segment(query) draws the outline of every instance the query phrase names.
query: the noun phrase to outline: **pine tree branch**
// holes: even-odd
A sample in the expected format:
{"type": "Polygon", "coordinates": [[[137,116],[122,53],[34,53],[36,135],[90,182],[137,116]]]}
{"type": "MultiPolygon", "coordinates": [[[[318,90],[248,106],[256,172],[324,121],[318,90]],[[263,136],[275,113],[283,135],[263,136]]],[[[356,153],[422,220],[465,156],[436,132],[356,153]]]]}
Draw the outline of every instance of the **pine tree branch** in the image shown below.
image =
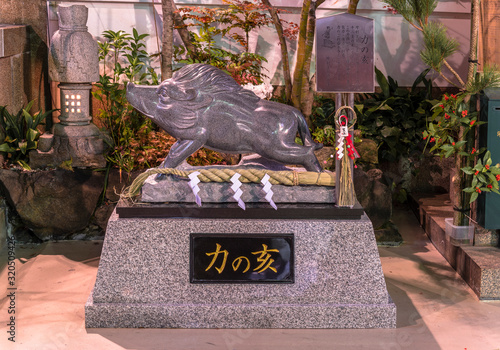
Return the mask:
{"type": "MultiPolygon", "coordinates": [[[[457,72],[450,66],[446,59],[443,59],[443,63],[450,71],[455,77],[459,82],[461,85],[461,89],[464,89],[465,87],[465,83],[461,78],[457,72]]],[[[457,86],[454,84],[453,84],[453,85],[457,86]]]]}
{"type": "Polygon", "coordinates": [[[462,89],[462,87],[457,84],[453,82],[448,78],[440,71],[439,72],[440,76],[446,81],[450,84],[460,89],[462,89]]]}

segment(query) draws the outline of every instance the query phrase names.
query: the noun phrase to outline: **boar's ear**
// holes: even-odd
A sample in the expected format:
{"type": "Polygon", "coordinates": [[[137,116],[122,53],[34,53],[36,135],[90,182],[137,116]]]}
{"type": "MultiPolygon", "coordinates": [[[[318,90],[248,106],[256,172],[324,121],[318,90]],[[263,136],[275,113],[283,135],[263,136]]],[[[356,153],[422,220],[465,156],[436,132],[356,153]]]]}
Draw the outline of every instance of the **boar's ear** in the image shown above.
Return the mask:
{"type": "Polygon", "coordinates": [[[170,84],[167,91],[168,95],[172,98],[176,100],[178,100],[185,101],[194,99],[196,96],[196,90],[194,89],[184,89],[181,87],[175,84],[170,84]]]}

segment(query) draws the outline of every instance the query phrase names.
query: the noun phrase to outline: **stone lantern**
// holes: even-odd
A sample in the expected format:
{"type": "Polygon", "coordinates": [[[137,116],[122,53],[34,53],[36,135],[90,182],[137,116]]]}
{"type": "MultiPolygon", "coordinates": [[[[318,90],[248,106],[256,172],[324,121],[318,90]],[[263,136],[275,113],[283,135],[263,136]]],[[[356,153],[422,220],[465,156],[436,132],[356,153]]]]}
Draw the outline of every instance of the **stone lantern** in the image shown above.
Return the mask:
{"type": "Polygon", "coordinates": [[[107,164],[103,155],[104,144],[101,132],[91,121],[90,110],[90,103],[92,83],[99,80],[98,44],[87,30],[88,8],[83,5],[62,6],[58,5],[59,29],[53,36],[51,41],[49,59],[49,73],[51,80],[59,82],[60,96],[60,122],[55,125],[52,134],[43,134],[39,142],[39,150],[30,154],[30,166],[35,167],[41,167],[49,165],[56,166],[65,161],[71,160],[72,167],[103,167],[107,164]]]}

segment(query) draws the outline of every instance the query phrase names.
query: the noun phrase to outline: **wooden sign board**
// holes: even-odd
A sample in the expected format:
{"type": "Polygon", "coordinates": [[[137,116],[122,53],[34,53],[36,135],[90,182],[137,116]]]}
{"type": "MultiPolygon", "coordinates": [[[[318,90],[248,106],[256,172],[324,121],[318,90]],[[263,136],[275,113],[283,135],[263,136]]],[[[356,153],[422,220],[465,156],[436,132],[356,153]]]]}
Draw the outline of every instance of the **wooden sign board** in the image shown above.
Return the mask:
{"type": "Polygon", "coordinates": [[[317,91],[328,92],[374,92],[374,23],[373,19],[363,17],[346,13],[317,19],[316,30],[316,63],[317,91]]]}

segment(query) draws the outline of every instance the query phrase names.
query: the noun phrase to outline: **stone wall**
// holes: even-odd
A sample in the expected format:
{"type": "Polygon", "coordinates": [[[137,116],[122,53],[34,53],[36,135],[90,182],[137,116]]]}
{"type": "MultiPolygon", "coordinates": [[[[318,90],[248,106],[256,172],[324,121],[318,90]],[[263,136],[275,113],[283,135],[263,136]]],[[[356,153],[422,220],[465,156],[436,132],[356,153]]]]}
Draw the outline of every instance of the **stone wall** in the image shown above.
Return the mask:
{"type": "Polygon", "coordinates": [[[5,35],[0,39],[0,43],[7,44],[7,53],[11,53],[10,49],[14,47],[17,53],[6,56],[0,54],[0,79],[2,83],[0,89],[0,105],[8,105],[11,112],[18,111],[21,106],[30,100],[34,100],[34,110],[42,109],[46,110],[50,109],[50,91],[48,83],[48,71],[47,18],[47,5],[46,0],[32,0],[28,1],[8,0],[1,0],[0,5],[0,21],[5,35]],[[11,25],[26,25],[25,29],[10,29],[11,25]],[[6,33],[5,28],[14,31],[6,33]],[[23,30],[24,34],[19,33],[23,30]]]}
{"type": "Polygon", "coordinates": [[[0,24],[0,80],[3,82],[0,85],[0,106],[6,106],[10,113],[15,113],[27,102],[27,98],[24,87],[24,80],[23,76],[24,66],[28,54],[27,35],[27,27],[20,25],[12,25],[0,24]]]}

